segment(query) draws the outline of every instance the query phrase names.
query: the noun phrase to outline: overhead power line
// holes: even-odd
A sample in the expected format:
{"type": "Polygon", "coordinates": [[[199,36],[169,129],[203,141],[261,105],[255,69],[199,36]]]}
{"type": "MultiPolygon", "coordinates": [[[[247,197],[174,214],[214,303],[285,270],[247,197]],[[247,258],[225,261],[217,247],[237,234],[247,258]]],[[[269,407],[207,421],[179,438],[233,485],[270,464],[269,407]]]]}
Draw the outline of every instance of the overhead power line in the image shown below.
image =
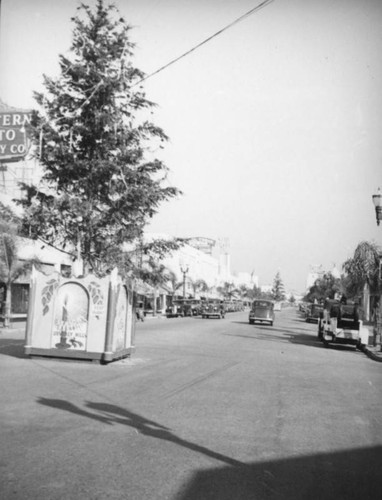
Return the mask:
{"type": "Polygon", "coordinates": [[[175,63],[185,57],[213,39],[235,25],[242,21],[246,18],[260,10],[261,8],[265,7],[275,0],[265,0],[259,4],[221,29],[198,44],[192,48],[176,58],[172,60],[166,64],[155,71],[147,75],[132,86],[135,86],[139,84],[157,74],[175,63]]]}

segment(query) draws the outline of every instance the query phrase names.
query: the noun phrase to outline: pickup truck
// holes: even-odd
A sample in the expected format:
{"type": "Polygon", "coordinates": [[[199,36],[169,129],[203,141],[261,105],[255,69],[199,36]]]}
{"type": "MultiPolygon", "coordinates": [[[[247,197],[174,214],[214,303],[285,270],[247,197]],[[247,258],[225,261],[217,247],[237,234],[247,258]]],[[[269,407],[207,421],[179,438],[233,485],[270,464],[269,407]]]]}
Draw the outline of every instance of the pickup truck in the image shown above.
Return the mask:
{"type": "Polygon", "coordinates": [[[368,340],[368,329],[363,326],[363,322],[359,318],[358,308],[356,304],[352,303],[342,303],[337,300],[326,300],[324,306],[323,310],[318,321],[318,337],[323,343],[327,347],[333,344],[340,344],[351,345],[356,348],[361,344],[366,344],[368,340]]]}

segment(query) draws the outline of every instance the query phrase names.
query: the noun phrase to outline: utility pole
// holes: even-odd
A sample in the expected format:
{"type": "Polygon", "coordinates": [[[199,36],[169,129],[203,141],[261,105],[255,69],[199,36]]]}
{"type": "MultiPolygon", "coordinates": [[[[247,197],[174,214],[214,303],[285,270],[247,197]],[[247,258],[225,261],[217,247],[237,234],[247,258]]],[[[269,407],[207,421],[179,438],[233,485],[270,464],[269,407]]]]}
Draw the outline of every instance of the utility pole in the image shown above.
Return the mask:
{"type": "Polygon", "coordinates": [[[183,274],[183,301],[185,300],[186,290],[186,276],[189,270],[189,268],[188,266],[183,264],[182,266],[181,264],[181,271],[183,274]]]}
{"type": "MultiPolygon", "coordinates": [[[[379,347],[382,352],[382,344],[381,340],[382,334],[382,278],[381,274],[382,258],[381,254],[379,256],[378,283],[378,292],[379,296],[378,301],[378,307],[376,311],[374,338],[374,346],[379,347]]],[[[378,188],[377,193],[372,196],[372,200],[375,208],[376,218],[377,225],[379,226],[382,219],[382,195],[381,190],[382,189],[378,188]]]]}

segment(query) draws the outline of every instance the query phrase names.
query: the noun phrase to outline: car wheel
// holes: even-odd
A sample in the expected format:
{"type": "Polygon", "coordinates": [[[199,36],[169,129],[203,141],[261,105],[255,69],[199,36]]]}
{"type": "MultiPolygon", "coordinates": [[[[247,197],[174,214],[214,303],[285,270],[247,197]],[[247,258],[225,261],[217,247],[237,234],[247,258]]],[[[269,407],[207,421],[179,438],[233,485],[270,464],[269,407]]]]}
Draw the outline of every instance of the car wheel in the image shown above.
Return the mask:
{"type": "Polygon", "coordinates": [[[249,324],[253,325],[254,323],[254,321],[253,320],[249,320],[249,324]]]}
{"type": "Polygon", "coordinates": [[[270,326],[273,326],[273,321],[271,321],[270,324],[270,326]]]}

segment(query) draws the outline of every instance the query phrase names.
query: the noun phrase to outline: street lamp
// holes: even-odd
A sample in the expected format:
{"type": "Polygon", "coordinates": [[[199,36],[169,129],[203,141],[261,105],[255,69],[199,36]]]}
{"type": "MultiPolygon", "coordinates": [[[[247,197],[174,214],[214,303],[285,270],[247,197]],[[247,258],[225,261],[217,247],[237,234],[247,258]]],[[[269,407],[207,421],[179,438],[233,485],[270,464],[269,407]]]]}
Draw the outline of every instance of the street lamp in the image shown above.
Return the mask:
{"type": "Polygon", "coordinates": [[[189,268],[187,264],[182,263],[181,266],[181,271],[183,275],[183,301],[185,300],[186,288],[186,276],[189,270],[189,268]]]}
{"type": "Polygon", "coordinates": [[[381,190],[382,189],[378,188],[377,193],[372,196],[373,203],[375,207],[376,215],[377,225],[379,225],[381,220],[382,220],[382,197],[381,190]]]}
{"type": "MultiPolygon", "coordinates": [[[[375,345],[379,345],[381,343],[382,325],[382,298],[381,293],[379,297],[379,302],[378,309],[376,317],[376,336],[374,341],[375,345]]],[[[372,196],[373,203],[375,207],[377,224],[379,226],[382,219],[382,196],[380,187],[379,187],[376,194],[372,196]]],[[[381,258],[379,264],[378,283],[378,287],[381,291],[381,258]]],[[[382,345],[381,350],[382,352],[382,345]]]]}

